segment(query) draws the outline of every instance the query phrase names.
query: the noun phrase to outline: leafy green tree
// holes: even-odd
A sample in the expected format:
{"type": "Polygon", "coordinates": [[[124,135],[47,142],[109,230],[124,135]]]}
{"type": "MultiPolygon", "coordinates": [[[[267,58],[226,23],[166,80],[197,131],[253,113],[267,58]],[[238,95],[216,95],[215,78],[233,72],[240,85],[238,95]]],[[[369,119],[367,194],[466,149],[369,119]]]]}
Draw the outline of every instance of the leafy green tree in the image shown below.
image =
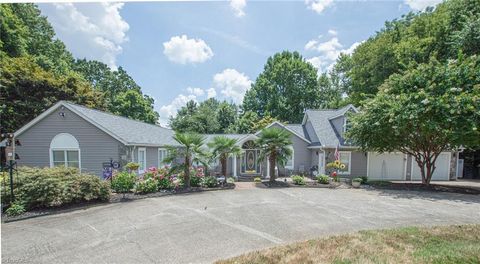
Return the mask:
{"type": "Polygon", "coordinates": [[[277,119],[272,117],[268,115],[267,115],[255,122],[252,128],[252,133],[255,132],[259,131],[263,129],[269,125],[276,121],[278,121],[277,119]]]}
{"type": "Polygon", "coordinates": [[[227,180],[227,161],[229,156],[240,154],[241,149],[236,144],[237,140],[225,137],[226,136],[215,136],[212,141],[207,144],[211,149],[212,155],[214,158],[218,158],[220,161],[222,174],[225,178],[225,184],[227,180]]]}
{"type": "Polygon", "coordinates": [[[129,90],[120,93],[115,97],[115,101],[109,107],[112,113],[133,119],[153,124],[157,123],[159,115],[154,109],[154,99],[146,95],[142,95],[140,91],[134,90],[129,90]]]}
{"type": "Polygon", "coordinates": [[[247,91],[243,101],[243,110],[255,112],[258,116],[262,117],[267,113],[280,120],[292,123],[299,123],[302,119],[305,108],[317,108],[319,105],[319,93],[317,83],[317,70],[309,63],[297,52],[291,52],[285,51],[269,57],[263,71],[252,85],[251,89],[247,91]]]}
{"type": "Polygon", "coordinates": [[[441,152],[454,149],[461,146],[470,147],[480,146],[480,74],[480,59],[477,55],[465,59],[461,55],[458,60],[441,63],[434,58],[427,64],[420,64],[417,68],[405,71],[401,74],[394,74],[384,83],[376,97],[366,102],[361,113],[352,117],[351,127],[347,133],[349,138],[366,150],[382,152],[400,151],[413,157],[421,170],[422,182],[428,185],[435,170],[435,161],[441,152]]]}
{"type": "Polygon", "coordinates": [[[398,19],[384,23],[385,27],[356,48],[347,64],[348,66],[344,72],[347,79],[348,89],[347,93],[354,104],[359,105],[362,101],[372,97],[378,92],[379,88],[391,75],[415,68],[420,64],[429,62],[432,57],[443,63],[451,59],[456,59],[460,50],[467,56],[479,54],[480,50],[480,4],[478,0],[447,0],[440,4],[434,9],[429,9],[424,12],[410,13],[398,19]]]}
{"type": "Polygon", "coordinates": [[[275,167],[277,163],[282,166],[284,166],[289,158],[292,154],[291,146],[292,142],[290,137],[290,133],[283,129],[275,127],[271,127],[262,130],[256,142],[260,149],[259,160],[262,161],[268,159],[269,164],[270,168],[270,182],[275,182],[275,167]]]}
{"type": "Polygon", "coordinates": [[[237,120],[237,121],[234,126],[231,130],[235,131],[238,133],[252,133],[256,132],[255,127],[256,123],[259,119],[258,115],[255,112],[251,111],[245,111],[237,120]]]}
{"type": "Polygon", "coordinates": [[[229,103],[225,101],[221,102],[214,98],[210,98],[198,104],[193,101],[186,102],[188,104],[180,109],[175,117],[170,118],[170,125],[174,130],[184,132],[191,132],[208,134],[219,133],[225,133],[230,131],[232,125],[237,118],[237,109],[236,105],[229,103]]]}
{"type": "Polygon", "coordinates": [[[4,58],[0,60],[2,71],[0,78],[0,94],[2,98],[2,102],[0,108],[0,114],[1,126],[7,131],[14,131],[24,125],[60,100],[65,100],[95,108],[103,109],[102,94],[93,90],[91,86],[78,75],[73,73],[60,77],[46,71],[32,61],[31,57],[19,57],[17,58],[4,58]]]}
{"type": "Polygon", "coordinates": [[[171,172],[175,172],[183,170],[184,176],[184,183],[186,188],[190,188],[190,169],[193,163],[199,163],[206,164],[205,160],[206,154],[202,149],[204,137],[198,134],[188,133],[184,133],[176,132],[173,138],[180,146],[169,146],[168,149],[167,156],[164,160],[165,163],[169,163],[173,164],[171,168],[171,172]],[[182,163],[175,162],[179,159],[183,159],[182,163]]]}

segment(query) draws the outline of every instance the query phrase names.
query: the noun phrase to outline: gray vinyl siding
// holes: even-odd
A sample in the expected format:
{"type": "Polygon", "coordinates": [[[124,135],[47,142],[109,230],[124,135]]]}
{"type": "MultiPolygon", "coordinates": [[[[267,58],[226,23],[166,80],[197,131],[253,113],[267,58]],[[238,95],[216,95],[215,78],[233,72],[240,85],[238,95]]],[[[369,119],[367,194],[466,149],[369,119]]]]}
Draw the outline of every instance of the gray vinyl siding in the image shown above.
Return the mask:
{"type": "Polygon", "coordinates": [[[345,116],[341,116],[334,119],[330,120],[331,123],[334,128],[336,133],[342,138],[343,138],[343,128],[345,116]]]}
{"type": "Polygon", "coordinates": [[[146,150],[146,168],[144,169],[148,169],[150,167],[155,167],[157,168],[159,164],[158,163],[158,147],[149,147],[139,146],[135,146],[133,154],[134,154],[134,162],[137,162],[138,164],[138,149],[141,148],[145,148],[146,150]]]}
{"type": "Polygon", "coordinates": [[[20,157],[18,164],[21,166],[46,167],[50,167],[50,143],[55,136],[60,133],[68,133],[74,136],[79,143],[81,155],[81,162],[82,172],[91,172],[101,177],[102,171],[102,162],[108,162],[111,158],[118,161],[120,158],[120,153],[124,147],[123,144],[74,113],[67,109],[57,109],[24,132],[17,137],[23,145],[16,148],[16,152],[20,157]],[[59,115],[60,110],[65,113],[65,118],[59,115]]]}
{"type": "Polygon", "coordinates": [[[312,142],[317,142],[319,141],[312,124],[308,119],[305,125],[305,128],[307,132],[308,136],[309,135],[311,143],[312,142]]]}
{"type": "MultiPolygon", "coordinates": [[[[292,146],[294,151],[293,155],[294,157],[294,165],[292,173],[297,173],[308,174],[309,172],[311,161],[311,157],[310,150],[306,147],[308,147],[308,143],[296,135],[288,131],[291,135],[292,146]]],[[[279,175],[284,176],[286,173],[285,169],[280,169],[279,175]]],[[[283,128],[276,124],[274,126],[281,128],[283,128]]]]}

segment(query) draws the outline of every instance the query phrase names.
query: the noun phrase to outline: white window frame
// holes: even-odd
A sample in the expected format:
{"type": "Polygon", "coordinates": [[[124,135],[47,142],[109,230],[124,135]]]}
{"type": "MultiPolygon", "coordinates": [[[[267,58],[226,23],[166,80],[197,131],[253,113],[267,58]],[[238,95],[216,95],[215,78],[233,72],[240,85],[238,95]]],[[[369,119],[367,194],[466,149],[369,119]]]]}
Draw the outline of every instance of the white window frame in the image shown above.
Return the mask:
{"type": "Polygon", "coordinates": [[[167,163],[163,163],[163,160],[160,160],[160,152],[163,151],[164,151],[164,152],[166,156],[163,157],[164,160],[167,155],[168,157],[168,150],[165,148],[158,148],[157,152],[158,162],[158,168],[160,168],[167,165],[168,166],[171,164],[167,163]]]}
{"type": "Polygon", "coordinates": [[[343,175],[347,175],[351,174],[351,151],[339,151],[339,158],[340,162],[342,161],[341,156],[343,154],[348,154],[348,170],[346,171],[340,170],[339,168],[338,173],[339,174],[343,175]]]}
{"type": "Polygon", "coordinates": [[[74,136],[68,133],[59,133],[54,137],[50,143],[49,154],[50,167],[52,168],[54,167],[53,152],[54,151],[63,151],[64,155],[64,166],[67,167],[68,162],[67,155],[67,151],[78,151],[78,168],[81,173],[82,168],[81,164],[81,152],[78,141],[74,136]],[[72,145],[75,145],[79,147],[51,147],[55,144],[52,144],[57,137],[61,137],[62,136],[67,136],[74,140],[74,141],[69,143],[72,145]]]}
{"type": "Polygon", "coordinates": [[[140,164],[140,152],[143,151],[144,153],[143,162],[144,163],[140,165],[142,165],[143,165],[143,169],[142,170],[141,166],[139,167],[139,171],[141,172],[146,171],[147,168],[146,161],[147,154],[146,149],[145,147],[141,147],[143,148],[138,148],[137,153],[137,162],[140,164]]]}
{"type": "Polygon", "coordinates": [[[344,119],[343,128],[343,132],[344,134],[347,130],[347,118],[345,115],[344,119]]]}
{"type": "MultiPolygon", "coordinates": [[[[295,161],[294,156],[295,152],[293,146],[290,146],[290,148],[292,152],[291,156],[290,158],[292,162],[291,161],[291,166],[289,166],[285,165],[285,168],[288,169],[293,170],[294,168],[294,164],[295,166],[294,161],[295,161]]],[[[288,161],[287,162],[288,164],[288,161]]]]}

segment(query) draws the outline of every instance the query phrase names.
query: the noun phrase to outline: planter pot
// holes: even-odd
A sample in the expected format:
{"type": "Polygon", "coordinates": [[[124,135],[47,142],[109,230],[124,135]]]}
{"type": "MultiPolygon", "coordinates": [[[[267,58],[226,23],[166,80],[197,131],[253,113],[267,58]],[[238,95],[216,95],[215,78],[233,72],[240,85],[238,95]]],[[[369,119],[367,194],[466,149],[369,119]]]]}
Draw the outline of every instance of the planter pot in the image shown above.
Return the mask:
{"type": "Polygon", "coordinates": [[[353,180],[352,185],[354,188],[359,188],[361,184],[361,182],[355,181],[354,182],[353,180]]]}

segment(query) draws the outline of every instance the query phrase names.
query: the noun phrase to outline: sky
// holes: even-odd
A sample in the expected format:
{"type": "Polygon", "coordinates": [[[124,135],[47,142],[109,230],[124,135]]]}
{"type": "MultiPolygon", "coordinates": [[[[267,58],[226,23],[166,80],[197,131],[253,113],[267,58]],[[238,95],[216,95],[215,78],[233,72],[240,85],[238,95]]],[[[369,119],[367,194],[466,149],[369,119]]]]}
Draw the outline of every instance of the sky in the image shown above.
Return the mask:
{"type": "Polygon", "coordinates": [[[160,115],[160,124],[167,125],[169,116],[173,116],[189,99],[199,102],[211,97],[240,104],[245,93],[261,72],[268,57],[283,50],[298,51],[321,72],[327,72],[341,52],[350,53],[361,43],[381,29],[386,21],[395,19],[411,11],[419,11],[436,4],[442,0],[396,0],[380,1],[376,0],[340,1],[326,0],[266,1],[231,0],[227,1],[134,2],[116,3],[111,2],[95,3],[47,3],[39,4],[40,9],[55,29],[58,38],[62,40],[75,57],[102,61],[114,69],[123,67],[142,88],[143,92],[155,99],[155,109],[160,115]]]}

